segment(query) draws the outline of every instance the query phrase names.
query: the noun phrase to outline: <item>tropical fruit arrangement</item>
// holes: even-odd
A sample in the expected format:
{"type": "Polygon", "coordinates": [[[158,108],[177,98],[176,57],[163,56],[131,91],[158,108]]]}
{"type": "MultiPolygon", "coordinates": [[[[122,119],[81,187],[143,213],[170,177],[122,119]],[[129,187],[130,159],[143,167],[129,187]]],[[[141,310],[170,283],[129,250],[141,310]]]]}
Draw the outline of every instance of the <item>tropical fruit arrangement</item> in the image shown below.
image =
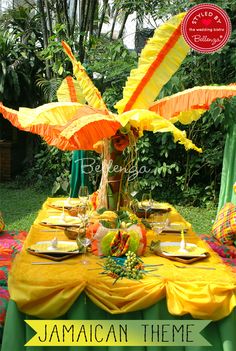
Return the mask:
{"type": "Polygon", "coordinates": [[[102,256],[115,256],[117,257],[124,256],[128,251],[133,252],[139,256],[144,254],[146,247],[146,228],[139,218],[131,212],[127,210],[114,211],[110,211],[103,209],[93,213],[90,219],[90,223],[88,226],[86,235],[91,239],[92,243],[91,249],[94,254],[102,256]]]}

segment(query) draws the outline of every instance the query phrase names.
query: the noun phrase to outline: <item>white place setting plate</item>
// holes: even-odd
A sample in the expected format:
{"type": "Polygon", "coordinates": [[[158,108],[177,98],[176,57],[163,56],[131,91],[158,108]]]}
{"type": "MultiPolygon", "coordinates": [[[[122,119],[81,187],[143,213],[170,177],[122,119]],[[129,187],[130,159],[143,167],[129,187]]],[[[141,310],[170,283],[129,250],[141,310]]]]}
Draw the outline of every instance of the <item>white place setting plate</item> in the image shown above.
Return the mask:
{"type": "Polygon", "coordinates": [[[57,216],[50,216],[42,220],[41,220],[40,224],[51,226],[64,226],[62,227],[71,226],[81,226],[82,221],[81,220],[80,218],[72,216],[66,215],[63,216],[61,215],[57,216]]]}
{"type": "Polygon", "coordinates": [[[178,250],[180,250],[180,242],[161,242],[160,245],[161,250],[163,255],[167,256],[168,257],[182,257],[189,258],[202,257],[206,257],[207,254],[204,248],[198,247],[197,245],[190,243],[186,243],[186,252],[182,252],[178,250]]]}
{"type": "Polygon", "coordinates": [[[75,198],[70,198],[66,199],[59,199],[51,202],[50,205],[50,206],[58,208],[66,208],[64,209],[70,208],[77,207],[81,205],[81,201],[79,199],[75,198]]]}
{"type": "Polygon", "coordinates": [[[57,241],[57,242],[56,246],[53,246],[52,241],[41,241],[32,245],[28,248],[32,251],[43,254],[76,254],[80,252],[78,248],[78,246],[76,242],[62,241],[57,241]]]}

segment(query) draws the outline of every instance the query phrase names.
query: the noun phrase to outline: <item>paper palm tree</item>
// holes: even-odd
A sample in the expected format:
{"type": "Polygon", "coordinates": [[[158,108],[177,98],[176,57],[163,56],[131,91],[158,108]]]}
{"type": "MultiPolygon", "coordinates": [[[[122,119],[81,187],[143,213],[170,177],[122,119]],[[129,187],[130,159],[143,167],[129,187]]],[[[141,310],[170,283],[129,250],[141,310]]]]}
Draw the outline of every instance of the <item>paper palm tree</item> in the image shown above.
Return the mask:
{"type": "MultiPolygon", "coordinates": [[[[67,99],[71,102],[60,102],[43,105],[33,109],[20,108],[19,112],[0,105],[0,112],[18,128],[41,135],[48,144],[56,146],[63,150],[91,150],[100,148],[103,154],[103,167],[102,178],[100,187],[99,206],[107,205],[106,200],[106,194],[109,170],[109,162],[122,152],[126,146],[133,147],[138,137],[142,137],[143,131],[162,132],[172,132],[175,141],[184,145],[186,150],[191,149],[201,152],[201,149],[196,146],[186,136],[185,132],[180,130],[173,124],[178,121],[187,124],[198,119],[210,106],[215,99],[229,97],[236,95],[236,86],[214,86],[196,87],[162,99],[155,101],[162,88],[177,70],[189,51],[189,47],[181,35],[181,22],[186,13],[182,13],[172,18],[156,30],[153,37],[147,43],[140,56],[137,69],[132,70],[123,92],[123,98],[115,105],[119,114],[114,114],[108,110],[99,92],[90,79],[82,65],[75,58],[69,46],[64,41],[62,44],[73,65],[73,73],[77,80],[76,83],[69,78],[61,90],[59,96],[68,96],[59,100],[67,99]],[[111,140],[113,144],[113,152],[109,147],[111,140]],[[87,105],[81,102],[81,98],[85,98],[87,105]]],[[[120,178],[115,180],[120,185],[120,178]]]]}

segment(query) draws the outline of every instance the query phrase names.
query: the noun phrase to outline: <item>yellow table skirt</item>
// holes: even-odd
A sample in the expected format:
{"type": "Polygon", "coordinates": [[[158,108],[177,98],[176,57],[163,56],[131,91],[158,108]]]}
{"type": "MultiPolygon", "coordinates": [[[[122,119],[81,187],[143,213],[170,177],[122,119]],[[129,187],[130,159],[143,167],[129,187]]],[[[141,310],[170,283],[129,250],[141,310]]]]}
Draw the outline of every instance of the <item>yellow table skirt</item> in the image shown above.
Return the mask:
{"type": "MultiPolygon", "coordinates": [[[[55,214],[55,210],[48,206],[53,199],[48,199],[44,205],[30,231],[22,251],[16,258],[9,276],[9,288],[11,299],[15,301],[19,309],[24,313],[46,319],[52,319],[65,314],[84,290],[87,295],[98,307],[112,314],[119,314],[144,309],[156,303],[166,297],[169,314],[180,316],[190,313],[193,318],[200,319],[218,320],[228,316],[236,305],[236,285],[235,276],[231,271],[211,249],[192,232],[191,227],[187,222],[189,229],[185,240],[190,243],[194,243],[210,252],[210,257],[202,261],[194,263],[194,267],[201,266],[214,267],[215,270],[196,269],[189,266],[185,269],[177,268],[174,261],[154,255],[147,249],[143,261],[147,264],[163,264],[154,272],[148,273],[145,278],[139,281],[120,279],[114,284],[114,279],[100,273],[103,259],[89,254],[89,265],[81,265],[81,255],[76,256],[57,265],[32,265],[32,262],[41,262],[47,260],[30,254],[25,250],[37,241],[52,240],[55,236],[61,240],[68,240],[63,230],[46,227],[38,223],[49,215],[55,214]]],[[[180,241],[180,234],[169,234],[160,236],[161,241],[180,241]]],[[[172,207],[171,220],[185,221],[172,207]]],[[[155,238],[153,231],[148,231],[148,243],[155,238]]]]}

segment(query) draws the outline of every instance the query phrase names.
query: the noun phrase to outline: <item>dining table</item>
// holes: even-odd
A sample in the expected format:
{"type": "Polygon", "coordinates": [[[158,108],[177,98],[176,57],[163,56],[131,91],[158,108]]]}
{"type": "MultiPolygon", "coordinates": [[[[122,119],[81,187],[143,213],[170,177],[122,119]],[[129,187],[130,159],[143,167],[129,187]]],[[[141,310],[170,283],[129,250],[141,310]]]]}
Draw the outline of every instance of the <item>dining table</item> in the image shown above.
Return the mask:
{"type": "Polygon", "coordinates": [[[169,205],[168,222],[182,224],[185,229],[184,236],[187,243],[194,244],[203,249],[207,254],[204,259],[187,264],[173,260],[168,257],[154,253],[151,249],[151,242],[158,239],[161,243],[182,241],[180,231],[164,230],[157,235],[152,229],[147,231],[147,245],[144,255],[140,258],[147,270],[142,279],[138,280],[125,278],[116,280],[111,276],[104,273],[104,262],[108,258],[94,255],[90,252],[86,253],[87,264],[83,264],[84,255],[74,255],[70,258],[59,262],[31,254],[28,249],[37,242],[50,241],[56,238],[60,241],[72,241],[65,234],[64,227],[43,225],[45,217],[60,215],[62,210],[51,206],[56,198],[48,198],[43,205],[30,229],[22,250],[15,258],[9,275],[8,282],[10,296],[5,323],[1,351],[57,351],[71,351],[76,350],[89,351],[93,350],[112,351],[170,351],[236,351],[236,278],[230,267],[226,266],[218,255],[193,231],[192,227],[177,211],[174,206],[169,205]],[[102,347],[97,345],[69,346],[25,346],[35,333],[32,328],[27,324],[27,320],[44,321],[42,320],[69,321],[81,320],[88,321],[156,321],[210,321],[201,333],[210,345],[207,346],[175,345],[122,345],[116,346],[107,344],[102,347]]]}

